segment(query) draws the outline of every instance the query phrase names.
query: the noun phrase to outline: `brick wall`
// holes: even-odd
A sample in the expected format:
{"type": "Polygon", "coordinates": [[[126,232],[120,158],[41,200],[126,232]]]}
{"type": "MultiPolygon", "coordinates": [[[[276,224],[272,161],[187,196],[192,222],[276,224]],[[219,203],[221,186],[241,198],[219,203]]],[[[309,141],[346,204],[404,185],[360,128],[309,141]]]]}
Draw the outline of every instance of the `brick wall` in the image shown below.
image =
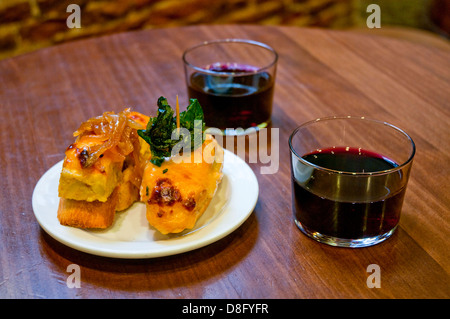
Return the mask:
{"type": "MultiPolygon", "coordinates": [[[[198,24],[243,23],[308,26],[335,28],[344,28],[353,26],[361,20],[360,0],[0,0],[0,59],[32,51],[44,47],[76,39],[137,29],[198,24]],[[81,29],[71,29],[67,27],[66,21],[70,14],[66,11],[68,4],[78,4],[81,9],[81,29]]],[[[425,2],[430,0],[412,0],[425,2]]]]}
{"type": "Polygon", "coordinates": [[[306,25],[326,27],[344,27],[351,24],[352,0],[167,0],[0,0],[0,59],[31,51],[40,48],[76,39],[136,29],[208,23],[252,23],[265,24],[306,25]],[[65,12],[69,4],[78,4],[81,9],[81,29],[69,29],[65,23],[70,13],[65,12]]]}

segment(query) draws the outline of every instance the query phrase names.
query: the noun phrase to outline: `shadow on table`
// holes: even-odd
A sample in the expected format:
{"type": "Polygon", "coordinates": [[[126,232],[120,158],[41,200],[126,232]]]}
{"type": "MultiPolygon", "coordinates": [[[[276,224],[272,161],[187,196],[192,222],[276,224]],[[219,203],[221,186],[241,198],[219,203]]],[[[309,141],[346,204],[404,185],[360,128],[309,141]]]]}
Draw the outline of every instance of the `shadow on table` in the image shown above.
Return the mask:
{"type": "Polygon", "coordinates": [[[68,265],[75,264],[80,266],[82,287],[103,287],[113,290],[133,292],[170,289],[177,287],[188,287],[215,277],[222,276],[245,258],[257,241],[259,229],[257,217],[255,212],[258,208],[258,204],[250,216],[235,232],[216,242],[202,248],[176,255],[164,257],[145,259],[121,259],[101,257],[84,253],[63,245],[41,230],[41,253],[47,257],[60,271],[61,279],[68,277],[71,273],[66,271],[68,265]]]}

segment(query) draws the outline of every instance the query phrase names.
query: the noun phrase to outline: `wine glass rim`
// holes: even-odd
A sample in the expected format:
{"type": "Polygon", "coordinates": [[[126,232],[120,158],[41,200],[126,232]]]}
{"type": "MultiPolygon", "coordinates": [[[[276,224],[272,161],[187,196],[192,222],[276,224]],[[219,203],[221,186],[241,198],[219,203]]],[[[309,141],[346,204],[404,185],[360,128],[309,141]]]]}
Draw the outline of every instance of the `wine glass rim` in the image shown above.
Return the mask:
{"type": "Polygon", "coordinates": [[[416,149],[415,144],[413,140],[405,131],[394,125],[386,122],[365,117],[349,116],[332,116],[328,117],[323,117],[312,120],[304,123],[295,128],[289,138],[289,146],[291,153],[295,155],[298,160],[304,164],[312,167],[316,169],[342,175],[365,176],[383,175],[398,171],[402,169],[411,163],[415,155],[416,149]],[[390,169],[368,172],[352,172],[340,170],[336,170],[317,165],[306,160],[296,152],[292,144],[292,139],[300,129],[320,121],[341,120],[347,120],[345,119],[354,120],[362,120],[383,125],[392,129],[404,135],[410,143],[411,147],[411,151],[410,155],[407,160],[397,166],[390,169]]]}
{"type": "Polygon", "coordinates": [[[275,49],[268,45],[264,43],[258,41],[246,39],[234,38],[226,38],[224,39],[220,39],[205,41],[190,47],[183,52],[182,58],[184,63],[188,66],[197,71],[208,74],[221,75],[228,76],[232,75],[236,76],[260,73],[270,68],[276,64],[278,60],[278,54],[275,49]],[[219,71],[209,70],[203,67],[200,67],[189,62],[187,56],[190,52],[198,48],[216,44],[230,44],[233,43],[239,43],[251,45],[259,47],[265,49],[269,51],[273,54],[273,60],[268,64],[264,66],[256,68],[250,71],[233,72],[219,71]]]}

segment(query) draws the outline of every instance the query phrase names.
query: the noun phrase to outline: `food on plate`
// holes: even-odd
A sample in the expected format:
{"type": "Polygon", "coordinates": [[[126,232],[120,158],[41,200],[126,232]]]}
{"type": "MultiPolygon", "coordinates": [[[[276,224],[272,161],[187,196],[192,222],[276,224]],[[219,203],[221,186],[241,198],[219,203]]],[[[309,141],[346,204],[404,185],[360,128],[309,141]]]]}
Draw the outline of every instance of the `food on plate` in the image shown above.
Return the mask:
{"type": "Polygon", "coordinates": [[[77,140],[66,149],[58,189],[60,200],[57,216],[62,225],[84,228],[107,228],[113,224],[116,211],[125,210],[138,200],[146,204],[146,216],[149,224],[163,234],[180,232],[193,228],[206,209],[217,190],[222,178],[223,150],[212,136],[204,133],[203,111],[197,100],[191,99],[188,108],[180,113],[177,99],[176,115],[164,97],[160,97],[157,102],[158,112],[154,118],[126,109],[120,113],[108,112],[84,122],[74,134],[77,140]]]}
{"type": "Polygon", "coordinates": [[[115,212],[125,209],[139,199],[139,189],[142,177],[145,148],[141,149],[141,143],[137,133],[138,129],[145,127],[148,117],[126,109],[120,113],[106,112],[102,115],[91,119],[83,123],[74,134],[77,140],[66,149],[58,190],[60,199],[57,217],[62,225],[84,228],[107,228],[112,224],[115,212]]]}
{"type": "Polygon", "coordinates": [[[159,166],[149,162],[146,166],[144,171],[140,194],[142,200],[146,205],[146,216],[149,223],[163,234],[180,232],[184,230],[193,228],[197,221],[205,211],[214,195],[222,178],[222,162],[223,154],[216,153],[217,142],[213,139],[206,140],[201,147],[188,155],[190,160],[181,163],[175,162],[173,158],[168,158],[159,166]],[[207,150],[211,145],[215,146],[211,149],[211,156],[215,158],[209,163],[203,160],[199,163],[194,162],[195,154],[207,150]]]}
{"type": "Polygon", "coordinates": [[[193,228],[197,221],[205,211],[214,195],[222,178],[223,150],[214,138],[208,134],[203,140],[204,125],[202,109],[196,100],[192,100],[186,111],[179,114],[179,125],[177,125],[177,117],[173,115],[173,111],[164,98],[159,98],[158,103],[158,115],[148,122],[146,130],[138,131],[139,135],[151,145],[152,158],[145,166],[140,191],[141,201],[146,203],[146,215],[148,222],[162,234],[177,233],[193,228]],[[184,130],[184,136],[177,139],[170,138],[176,129],[184,130]],[[182,155],[171,154],[178,144],[184,146],[182,155]]]}

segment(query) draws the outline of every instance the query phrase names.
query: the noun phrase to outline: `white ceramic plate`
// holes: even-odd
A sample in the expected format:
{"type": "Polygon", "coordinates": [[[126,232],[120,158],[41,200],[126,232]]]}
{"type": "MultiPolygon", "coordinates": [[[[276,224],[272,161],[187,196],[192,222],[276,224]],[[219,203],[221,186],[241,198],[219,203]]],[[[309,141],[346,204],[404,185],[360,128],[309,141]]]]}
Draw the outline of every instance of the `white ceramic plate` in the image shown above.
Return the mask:
{"type": "Polygon", "coordinates": [[[36,185],[32,197],[32,204],[35,216],[43,229],[51,236],[63,244],[78,250],[95,255],[118,258],[148,258],[159,257],[177,254],[196,249],[212,243],[226,236],[238,228],[251,214],[257,202],[259,190],[257,179],[250,167],[241,159],[225,149],[223,172],[223,179],[215,195],[206,211],[198,221],[193,229],[177,234],[163,235],[149,225],[146,219],[145,203],[137,202],[125,211],[116,213],[114,224],[106,230],[85,230],[61,225],[57,218],[57,211],[59,202],[58,191],[59,179],[63,161],[56,164],[43,175],[36,185]]]}

